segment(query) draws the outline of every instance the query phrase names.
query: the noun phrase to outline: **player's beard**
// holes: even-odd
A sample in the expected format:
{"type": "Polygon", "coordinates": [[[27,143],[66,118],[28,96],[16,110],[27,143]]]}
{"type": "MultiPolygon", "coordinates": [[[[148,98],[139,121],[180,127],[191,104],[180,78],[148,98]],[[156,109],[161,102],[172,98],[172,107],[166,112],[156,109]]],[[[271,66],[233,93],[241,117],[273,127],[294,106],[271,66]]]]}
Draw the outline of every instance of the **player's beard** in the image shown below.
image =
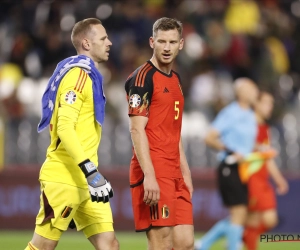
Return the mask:
{"type": "Polygon", "coordinates": [[[109,54],[108,56],[106,51],[103,53],[98,55],[97,58],[97,62],[99,63],[108,61],[109,57],[109,54]]]}

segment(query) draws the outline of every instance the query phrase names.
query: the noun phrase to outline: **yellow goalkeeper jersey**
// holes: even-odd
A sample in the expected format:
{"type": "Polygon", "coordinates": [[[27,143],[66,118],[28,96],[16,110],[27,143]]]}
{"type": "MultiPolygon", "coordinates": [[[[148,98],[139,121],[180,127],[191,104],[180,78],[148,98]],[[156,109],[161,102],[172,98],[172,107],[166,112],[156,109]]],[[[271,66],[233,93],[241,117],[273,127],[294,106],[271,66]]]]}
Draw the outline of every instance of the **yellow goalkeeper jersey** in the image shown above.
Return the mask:
{"type": "Polygon", "coordinates": [[[58,89],[53,113],[50,124],[50,132],[51,140],[50,145],[47,150],[46,160],[42,166],[39,179],[42,181],[48,181],[68,184],[82,188],[87,188],[87,182],[85,177],[78,165],[80,163],[87,159],[98,165],[98,159],[97,152],[101,137],[101,127],[95,120],[92,81],[88,74],[80,68],[76,67],[68,72],[62,79],[58,89]]]}

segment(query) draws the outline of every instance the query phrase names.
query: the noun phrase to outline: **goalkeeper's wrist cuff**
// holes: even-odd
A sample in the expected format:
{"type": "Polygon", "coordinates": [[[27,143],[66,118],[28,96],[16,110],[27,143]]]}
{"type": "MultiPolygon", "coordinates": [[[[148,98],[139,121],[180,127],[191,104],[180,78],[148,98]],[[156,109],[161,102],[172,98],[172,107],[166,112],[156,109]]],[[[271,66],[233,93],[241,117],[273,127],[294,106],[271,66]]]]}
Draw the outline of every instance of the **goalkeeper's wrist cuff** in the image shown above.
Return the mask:
{"type": "Polygon", "coordinates": [[[88,159],[78,164],[85,176],[86,177],[87,177],[96,172],[97,172],[97,168],[96,168],[95,164],[88,159]]]}

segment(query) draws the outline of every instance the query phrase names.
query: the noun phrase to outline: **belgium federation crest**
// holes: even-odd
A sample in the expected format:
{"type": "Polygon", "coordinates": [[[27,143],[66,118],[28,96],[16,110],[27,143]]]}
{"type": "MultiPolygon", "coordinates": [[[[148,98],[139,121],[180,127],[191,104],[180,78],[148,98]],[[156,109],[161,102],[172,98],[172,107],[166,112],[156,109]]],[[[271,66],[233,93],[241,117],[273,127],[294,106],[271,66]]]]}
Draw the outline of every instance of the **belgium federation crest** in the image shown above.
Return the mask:
{"type": "Polygon", "coordinates": [[[162,218],[165,219],[169,218],[169,215],[170,213],[169,209],[167,205],[163,205],[162,210],[162,218]]]}

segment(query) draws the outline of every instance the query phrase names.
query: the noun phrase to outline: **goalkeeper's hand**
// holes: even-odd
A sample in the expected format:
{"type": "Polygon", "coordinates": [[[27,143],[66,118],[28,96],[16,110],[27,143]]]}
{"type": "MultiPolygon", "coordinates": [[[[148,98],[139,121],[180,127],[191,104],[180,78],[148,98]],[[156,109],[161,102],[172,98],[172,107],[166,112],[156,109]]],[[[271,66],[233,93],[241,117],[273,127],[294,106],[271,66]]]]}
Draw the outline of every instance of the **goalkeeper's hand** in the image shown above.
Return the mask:
{"type": "Polygon", "coordinates": [[[99,173],[94,163],[93,163],[88,159],[83,162],[79,164],[79,166],[85,175],[85,176],[87,180],[88,186],[91,196],[92,201],[105,203],[109,201],[110,200],[108,199],[113,197],[113,190],[111,186],[109,181],[105,180],[107,179],[99,173]]]}

